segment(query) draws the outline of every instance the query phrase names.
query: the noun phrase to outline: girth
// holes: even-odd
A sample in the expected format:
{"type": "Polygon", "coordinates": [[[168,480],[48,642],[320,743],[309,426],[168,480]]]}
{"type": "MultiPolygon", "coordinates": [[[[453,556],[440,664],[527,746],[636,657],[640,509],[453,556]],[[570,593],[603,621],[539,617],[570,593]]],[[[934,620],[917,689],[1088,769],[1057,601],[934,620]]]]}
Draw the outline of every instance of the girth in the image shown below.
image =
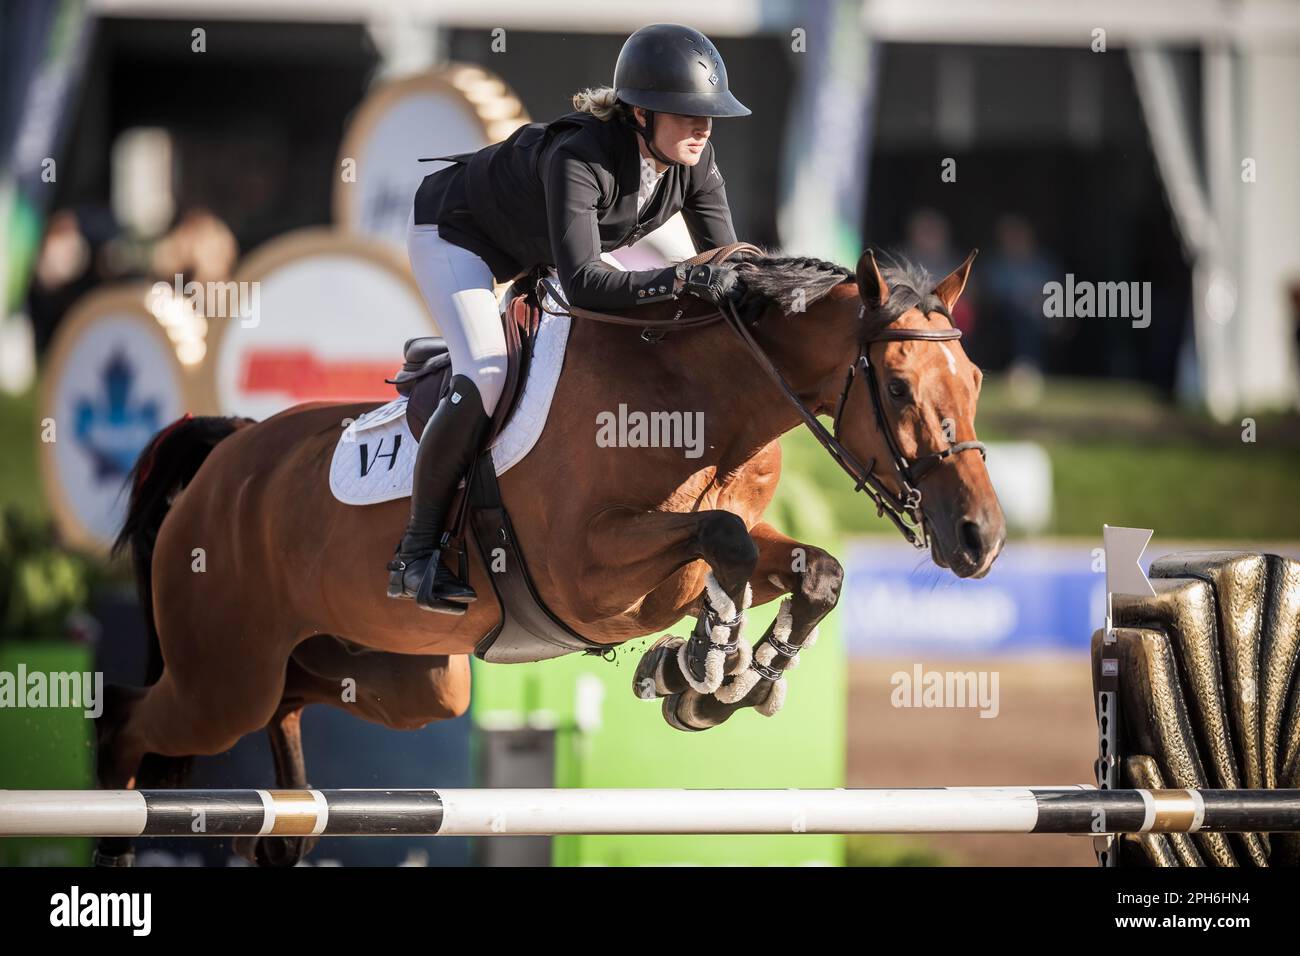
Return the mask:
{"type": "MultiPolygon", "coordinates": [[[[814,412],[799,398],[728,300],[707,313],[688,316],[684,308],[668,319],[643,319],[576,308],[564,301],[548,278],[539,279],[538,302],[548,293],[569,314],[579,318],[642,329],[642,337],[653,343],[669,332],[702,327],[724,320],[728,323],[837,465],[854,480],[855,490],[863,492],[877,507],[878,515],[887,516],[909,543],[922,550],[929,546],[919,482],[947,460],[965,451],[976,450],[985,458],[986,446],[977,440],[959,441],[938,452],[910,460],[903,454],[887,418],[878,383],[869,356],[871,346],[879,342],[902,341],[947,341],[960,339],[963,333],[955,327],[940,329],[885,328],[861,343],[858,357],[847,371],[845,383],[833,420],[833,431],[826,428],[814,412]],[[849,395],[859,375],[866,378],[877,427],[884,436],[902,492],[892,492],[877,475],[875,458],[864,465],[838,440],[849,395]]],[[[762,254],[762,250],[749,243],[738,242],[702,253],[686,261],[691,264],[720,264],[739,252],[762,254]]]]}

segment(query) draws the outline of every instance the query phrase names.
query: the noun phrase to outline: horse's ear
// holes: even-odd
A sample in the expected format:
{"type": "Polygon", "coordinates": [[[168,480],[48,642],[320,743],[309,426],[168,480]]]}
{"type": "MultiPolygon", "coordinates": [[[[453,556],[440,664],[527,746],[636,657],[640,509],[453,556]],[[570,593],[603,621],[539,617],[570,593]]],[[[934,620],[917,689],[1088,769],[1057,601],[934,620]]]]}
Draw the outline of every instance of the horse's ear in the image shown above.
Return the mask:
{"type": "Polygon", "coordinates": [[[862,254],[856,268],[856,278],[860,297],[872,312],[883,306],[889,297],[890,291],[884,278],[880,271],[872,250],[868,248],[862,254]]]}
{"type": "Polygon", "coordinates": [[[963,263],[950,274],[937,284],[933,293],[942,301],[950,313],[966,286],[973,261],[978,253],[978,249],[973,249],[963,263]]]}

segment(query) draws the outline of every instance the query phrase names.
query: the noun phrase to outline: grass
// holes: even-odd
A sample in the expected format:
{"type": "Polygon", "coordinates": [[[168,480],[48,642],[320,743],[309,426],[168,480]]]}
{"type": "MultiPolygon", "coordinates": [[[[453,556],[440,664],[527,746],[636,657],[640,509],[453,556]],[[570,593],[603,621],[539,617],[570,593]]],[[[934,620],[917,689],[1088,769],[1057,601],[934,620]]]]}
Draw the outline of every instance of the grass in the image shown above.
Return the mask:
{"type": "Polygon", "coordinates": [[[1248,445],[1234,451],[1212,451],[1181,445],[1135,451],[1132,446],[1114,442],[1050,447],[1057,505],[1052,531],[1063,535],[1096,535],[1103,523],[1159,529],[1164,536],[1181,538],[1300,539],[1300,465],[1294,452],[1271,451],[1248,445]]]}
{"type": "Polygon", "coordinates": [[[896,837],[858,834],[846,837],[846,865],[852,867],[929,867],[950,865],[950,861],[944,855],[924,846],[896,837]]]}
{"type": "Polygon", "coordinates": [[[39,445],[39,423],[37,419],[35,388],[23,395],[14,397],[0,392],[0,507],[12,506],[33,516],[44,518],[50,513],[41,488],[37,458],[39,445]]]}

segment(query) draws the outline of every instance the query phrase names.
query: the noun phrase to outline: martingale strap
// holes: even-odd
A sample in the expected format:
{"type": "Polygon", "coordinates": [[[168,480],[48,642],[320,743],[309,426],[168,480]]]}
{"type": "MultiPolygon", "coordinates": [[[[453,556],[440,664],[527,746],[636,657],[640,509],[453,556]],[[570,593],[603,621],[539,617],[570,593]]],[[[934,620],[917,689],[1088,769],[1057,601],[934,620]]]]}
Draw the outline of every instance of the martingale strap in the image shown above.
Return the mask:
{"type": "MultiPolygon", "coordinates": [[[[946,460],[971,449],[986,457],[985,444],[972,440],[958,442],[941,451],[912,460],[904,455],[889,423],[869,354],[872,344],[895,341],[949,341],[961,338],[962,332],[954,327],[939,329],[883,329],[862,343],[858,357],[849,368],[833,420],[833,431],[827,429],[795,392],[740,317],[730,300],[718,306],[716,311],[686,318],[680,310],[670,319],[643,319],[576,308],[564,301],[554,283],[544,277],[538,281],[540,303],[547,294],[565,310],[559,313],[609,324],[641,328],[643,337],[653,342],[667,332],[702,327],[724,319],[801,418],[805,426],[837,465],[854,481],[855,490],[864,493],[876,505],[878,515],[887,516],[908,542],[922,551],[929,546],[919,482],[946,460]],[[885,438],[901,488],[901,493],[892,492],[875,473],[876,459],[864,465],[838,440],[851,388],[859,377],[866,378],[877,426],[885,438]]],[[[720,263],[737,252],[762,252],[749,243],[737,243],[701,254],[688,262],[720,263]]]]}

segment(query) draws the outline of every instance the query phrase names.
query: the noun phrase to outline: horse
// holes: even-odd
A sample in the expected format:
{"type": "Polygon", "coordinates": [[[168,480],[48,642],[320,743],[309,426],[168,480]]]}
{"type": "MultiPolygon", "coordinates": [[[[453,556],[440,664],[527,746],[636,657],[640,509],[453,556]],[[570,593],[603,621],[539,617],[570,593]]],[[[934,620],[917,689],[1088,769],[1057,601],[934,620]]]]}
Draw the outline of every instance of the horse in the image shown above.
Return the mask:
{"type": "MultiPolygon", "coordinates": [[[[781,474],[780,436],[806,423],[874,504],[939,565],[962,577],[984,576],[1002,548],[1006,526],[973,427],[982,374],[962,350],[949,314],[967,284],[972,258],[938,283],[903,260],[882,269],[869,249],[853,270],[817,259],[773,256],[754,250],[734,258],[744,293],[733,318],[648,340],[625,327],[575,318],[548,420],[532,452],[500,477],[501,493],[542,601],[559,620],[608,648],[670,628],[688,614],[698,619],[690,640],[664,636],[644,654],[633,687],[642,698],[661,698],[668,723],[691,732],[715,726],[743,707],[774,714],[785,694],[784,672],[838,600],[844,569],[829,552],[781,533],[762,519],[781,474]],[[670,447],[606,447],[594,439],[594,423],[618,406],[703,412],[705,439],[696,458],[670,447]],[[776,619],[752,649],[738,638],[746,606],[785,598],[776,619]],[[833,436],[816,418],[834,414],[833,436]]],[[[486,565],[476,550],[468,568],[478,598],[461,617],[435,614],[385,596],[386,562],[408,516],[405,499],[362,507],[343,505],[329,492],[327,471],[341,428],[378,403],[315,403],[292,407],[258,423],[245,418],[185,417],[157,433],[132,469],[129,508],[117,543],[132,555],[154,655],[147,688],[112,687],[98,725],[99,782],[105,789],[156,786],[183,776],[188,757],[224,753],[248,732],[268,730],[280,788],[306,788],[299,719],[306,704],[325,703],[398,730],[464,715],[471,699],[469,655],[500,614],[486,565]]],[[[263,865],[290,865],[313,843],[305,837],[263,837],[239,850],[263,865]]],[[[99,862],[127,860],[130,849],[104,841],[99,862]]],[[[678,304],[641,305],[635,315],[663,317],[678,304]]]]}

